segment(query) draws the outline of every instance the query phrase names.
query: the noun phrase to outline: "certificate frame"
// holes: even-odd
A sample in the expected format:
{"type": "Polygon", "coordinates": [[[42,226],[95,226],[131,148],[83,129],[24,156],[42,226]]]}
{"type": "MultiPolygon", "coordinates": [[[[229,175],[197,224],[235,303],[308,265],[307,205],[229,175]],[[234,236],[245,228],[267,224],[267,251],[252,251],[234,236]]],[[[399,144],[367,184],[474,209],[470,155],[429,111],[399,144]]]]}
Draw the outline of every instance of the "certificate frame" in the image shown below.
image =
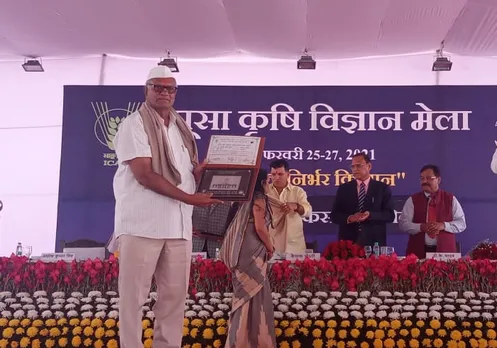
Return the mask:
{"type": "MultiPolygon", "coordinates": [[[[201,179],[198,185],[197,192],[202,193],[211,193],[213,198],[229,202],[238,202],[251,201],[258,174],[261,167],[263,152],[265,141],[264,137],[222,135],[212,135],[210,141],[206,158],[207,162],[201,179]],[[236,162],[236,158],[231,157],[229,152],[225,153],[217,153],[217,159],[214,163],[210,162],[209,156],[214,142],[225,142],[226,145],[234,141],[236,142],[237,138],[242,142],[246,143],[253,140],[256,143],[250,143],[254,146],[247,149],[247,154],[242,154],[244,161],[248,162],[252,161],[252,164],[234,164],[225,162],[236,162]],[[226,156],[227,160],[223,162],[222,157],[226,156]],[[249,156],[253,155],[253,159],[249,156]]],[[[225,151],[229,151],[228,147],[225,151]]]]}

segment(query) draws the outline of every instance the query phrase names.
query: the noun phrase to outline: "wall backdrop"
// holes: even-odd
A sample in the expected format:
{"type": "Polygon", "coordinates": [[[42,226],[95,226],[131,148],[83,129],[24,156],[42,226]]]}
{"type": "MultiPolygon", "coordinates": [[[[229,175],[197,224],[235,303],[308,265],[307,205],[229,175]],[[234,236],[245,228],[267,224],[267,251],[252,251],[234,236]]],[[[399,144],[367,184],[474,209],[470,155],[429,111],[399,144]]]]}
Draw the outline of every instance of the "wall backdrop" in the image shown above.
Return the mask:
{"type": "MultiPolygon", "coordinates": [[[[398,215],[407,196],[419,190],[419,170],[423,164],[434,163],[442,168],[442,188],[454,193],[461,203],[466,214],[468,229],[458,237],[464,252],[480,240],[493,237],[492,217],[497,207],[497,177],[490,171],[490,162],[495,149],[496,99],[497,87],[487,86],[325,87],[300,86],[295,87],[184,86],[179,89],[175,107],[191,127],[197,138],[201,157],[205,155],[210,134],[258,135],[265,136],[264,166],[276,158],[287,158],[292,168],[292,182],[303,187],[309,195],[314,212],[304,226],[307,241],[317,240],[321,249],[329,242],[336,239],[337,227],[331,223],[330,214],[333,197],[339,184],[351,179],[349,167],[353,153],[364,150],[373,159],[373,177],[391,185],[398,215]]],[[[114,203],[112,181],[117,165],[112,140],[122,119],[138,108],[143,100],[142,86],[65,86],[64,91],[62,146],[56,241],[58,250],[63,243],[83,238],[106,242],[113,231],[114,203]]],[[[388,241],[400,255],[404,254],[407,237],[397,229],[396,221],[389,228],[388,241]]]]}

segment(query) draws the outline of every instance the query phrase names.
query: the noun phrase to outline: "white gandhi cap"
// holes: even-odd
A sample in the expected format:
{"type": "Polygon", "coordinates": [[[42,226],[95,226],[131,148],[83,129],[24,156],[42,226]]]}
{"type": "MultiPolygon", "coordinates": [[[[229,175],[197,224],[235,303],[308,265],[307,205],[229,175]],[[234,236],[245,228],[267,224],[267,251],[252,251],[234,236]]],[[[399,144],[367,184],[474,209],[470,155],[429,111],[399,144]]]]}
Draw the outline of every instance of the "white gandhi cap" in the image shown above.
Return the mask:
{"type": "Polygon", "coordinates": [[[151,69],[148,75],[147,80],[148,82],[150,79],[159,78],[174,78],[174,77],[170,69],[166,66],[159,65],[151,69]]]}

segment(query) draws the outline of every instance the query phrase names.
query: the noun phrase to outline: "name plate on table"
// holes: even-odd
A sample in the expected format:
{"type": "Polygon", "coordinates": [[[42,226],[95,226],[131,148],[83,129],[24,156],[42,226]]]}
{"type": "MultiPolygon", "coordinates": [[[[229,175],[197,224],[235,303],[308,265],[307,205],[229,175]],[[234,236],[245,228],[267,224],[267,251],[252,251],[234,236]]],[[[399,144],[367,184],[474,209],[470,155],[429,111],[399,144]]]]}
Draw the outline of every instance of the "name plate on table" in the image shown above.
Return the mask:
{"type": "Polygon", "coordinates": [[[434,259],[440,261],[446,261],[457,260],[461,258],[461,253],[445,253],[439,252],[441,253],[436,252],[434,253],[426,253],[426,259],[434,259]]]}
{"type": "Polygon", "coordinates": [[[286,253],[286,255],[285,259],[289,261],[295,261],[299,260],[302,261],[308,258],[312,260],[320,260],[320,253],[286,253]]]}
{"type": "Polygon", "coordinates": [[[265,138],[261,137],[220,135],[213,135],[211,136],[206,158],[207,163],[198,187],[198,193],[211,193],[214,198],[229,202],[242,202],[251,200],[257,177],[261,164],[265,138]]]}
{"type": "Polygon", "coordinates": [[[202,259],[207,259],[207,253],[205,252],[192,252],[192,256],[191,256],[194,260],[200,257],[202,259]]]}
{"type": "Polygon", "coordinates": [[[76,259],[75,258],[75,253],[42,253],[40,260],[44,262],[56,262],[60,261],[71,262],[76,259]]]}

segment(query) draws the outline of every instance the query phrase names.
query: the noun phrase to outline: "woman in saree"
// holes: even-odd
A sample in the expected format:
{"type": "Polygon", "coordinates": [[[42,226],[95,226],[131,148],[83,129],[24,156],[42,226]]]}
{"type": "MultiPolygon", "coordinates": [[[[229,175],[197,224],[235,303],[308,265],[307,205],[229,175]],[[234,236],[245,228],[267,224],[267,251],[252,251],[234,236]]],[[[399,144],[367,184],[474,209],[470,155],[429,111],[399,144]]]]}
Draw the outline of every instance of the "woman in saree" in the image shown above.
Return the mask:
{"type": "Polygon", "coordinates": [[[271,205],[276,203],[266,196],[267,180],[268,174],[262,168],[259,172],[252,200],[241,204],[227,230],[223,244],[220,251],[220,257],[230,270],[232,274],[233,290],[232,305],[227,339],[225,348],[276,348],[272,293],[267,275],[268,263],[274,252],[274,248],[269,234],[268,227],[272,222],[272,212],[271,205]]]}

